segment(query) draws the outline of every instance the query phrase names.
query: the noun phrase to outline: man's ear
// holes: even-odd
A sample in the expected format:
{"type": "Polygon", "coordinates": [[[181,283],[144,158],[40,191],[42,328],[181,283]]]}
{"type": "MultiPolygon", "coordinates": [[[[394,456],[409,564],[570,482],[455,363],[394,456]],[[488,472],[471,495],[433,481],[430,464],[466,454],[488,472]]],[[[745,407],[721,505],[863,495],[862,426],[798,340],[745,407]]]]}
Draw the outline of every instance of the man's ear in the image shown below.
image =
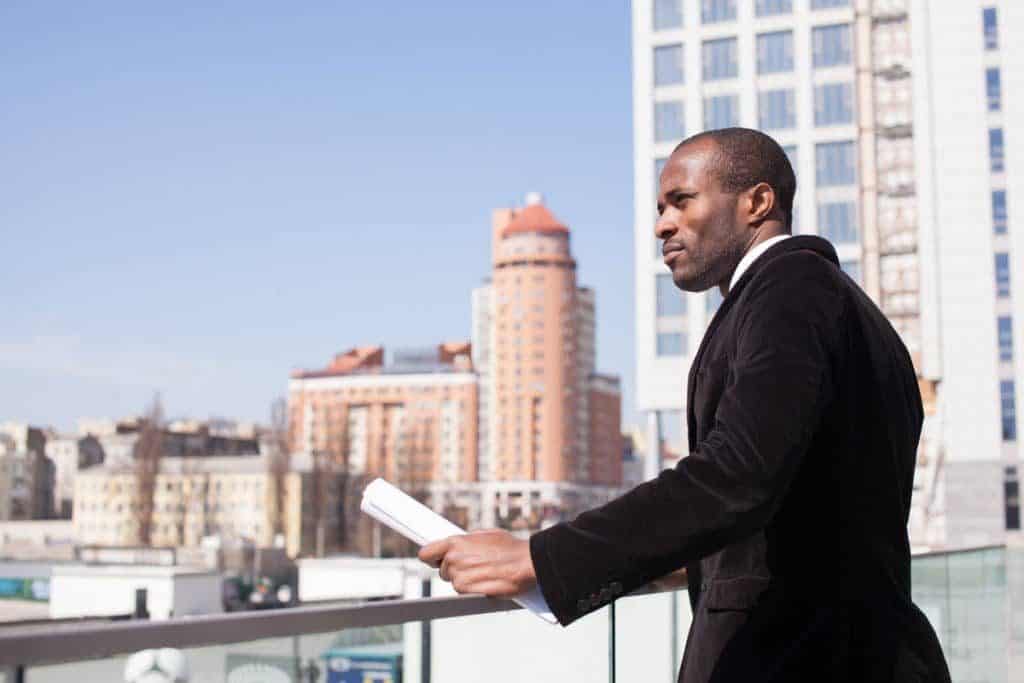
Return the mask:
{"type": "Polygon", "coordinates": [[[748,191],[748,217],[751,225],[758,226],[770,217],[774,212],[776,205],[776,196],[772,187],[768,183],[760,182],[748,191]]]}

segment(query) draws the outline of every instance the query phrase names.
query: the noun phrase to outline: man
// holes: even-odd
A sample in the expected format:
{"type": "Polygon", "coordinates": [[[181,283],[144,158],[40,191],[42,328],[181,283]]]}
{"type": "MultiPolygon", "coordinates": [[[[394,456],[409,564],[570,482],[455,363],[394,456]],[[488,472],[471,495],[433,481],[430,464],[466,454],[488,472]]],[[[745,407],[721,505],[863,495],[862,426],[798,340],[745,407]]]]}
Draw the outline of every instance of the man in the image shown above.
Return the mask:
{"type": "Polygon", "coordinates": [[[559,621],[564,625],[679,567],[686,565],[693,619],[679,675],[679,681],[949,681],[949,674],[933,630],[910,599],[910,557],[906,526],[923,411],[912,362],[896,331],[862,290],[839,269],[835,251],[824,238],[790,235],[796,181],[787,157],[775,141],[757,131],[734,128],[699,134],[679,144],[660,176],[656,233],[677,287],[696,292],[718,285],[724,296],[691,366],[686,403],[690,452],[677,465],[612,502],[520,541],[501,531],[482,532],[425,546],[419,555],[460,591],[508,597],[537,583],[559,621]]]}

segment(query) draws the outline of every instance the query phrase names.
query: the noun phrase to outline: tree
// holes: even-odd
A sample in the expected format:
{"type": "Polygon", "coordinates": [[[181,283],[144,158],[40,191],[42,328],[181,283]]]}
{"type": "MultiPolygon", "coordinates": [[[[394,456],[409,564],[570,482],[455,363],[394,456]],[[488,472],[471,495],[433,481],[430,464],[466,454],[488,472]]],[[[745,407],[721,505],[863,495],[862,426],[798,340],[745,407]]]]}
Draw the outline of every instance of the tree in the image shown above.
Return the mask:
{"type": "Polygon", "coordinates": [[[163,451],[163,409],[159,392],[157,391],[143,419],[135,447],[134,458],[135,498],[137,509],[137,543],[142,546],[151,546],[155,492],[163,451]]]}

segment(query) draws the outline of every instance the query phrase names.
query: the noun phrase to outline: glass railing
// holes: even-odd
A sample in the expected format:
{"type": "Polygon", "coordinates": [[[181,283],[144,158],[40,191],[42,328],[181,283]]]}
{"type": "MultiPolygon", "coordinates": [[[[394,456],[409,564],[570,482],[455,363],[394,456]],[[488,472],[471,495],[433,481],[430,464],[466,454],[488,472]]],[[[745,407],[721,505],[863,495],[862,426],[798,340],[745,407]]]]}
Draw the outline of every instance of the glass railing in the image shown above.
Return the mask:
{"type": "MultiPolygon", "coordinates": [[[[568,629],[550,625],[508,601],[450,594],[450,587],[434,578],[429,587],[434,597],[370,602],[358,605],[326,605],[153,621],[120,621],[104,623],[0,627],[0,679],[5,683],[82,683],[88,681],[223,683],[399,683],[508,683],[534,680],[589,683],[608,680],[674,681],[692,614],[682,582],[656,584],[581,619],[568,629]]],[[[1024,552],[999,546],[918,556],[913,559],[914,599],[935,626],[957,683],[1013,681],[1014,655],[1024,641],[1024,626],[1014,626],[1014,606],[1024,595],[1024,552]]],[[[419,580],[410,580],[408,595],[423,594],[419,580]]]]}

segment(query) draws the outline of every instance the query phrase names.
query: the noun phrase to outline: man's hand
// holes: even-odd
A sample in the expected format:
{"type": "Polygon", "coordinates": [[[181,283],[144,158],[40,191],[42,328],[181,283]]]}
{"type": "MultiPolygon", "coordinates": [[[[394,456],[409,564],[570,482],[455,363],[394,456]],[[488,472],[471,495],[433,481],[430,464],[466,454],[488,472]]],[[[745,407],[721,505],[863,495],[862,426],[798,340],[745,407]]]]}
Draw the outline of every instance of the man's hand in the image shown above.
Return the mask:
{"type": "Polygon", "coordinates": [[[419,559],[431,566],[439,568],[441,578],[452,583],[458,593],[482,594],[494,597],[511,597],[532,588],[536,581],[528,541],[518,539],[504,530],[485,530],[454,536],[423,546],[418,554],[419,559]]]}

